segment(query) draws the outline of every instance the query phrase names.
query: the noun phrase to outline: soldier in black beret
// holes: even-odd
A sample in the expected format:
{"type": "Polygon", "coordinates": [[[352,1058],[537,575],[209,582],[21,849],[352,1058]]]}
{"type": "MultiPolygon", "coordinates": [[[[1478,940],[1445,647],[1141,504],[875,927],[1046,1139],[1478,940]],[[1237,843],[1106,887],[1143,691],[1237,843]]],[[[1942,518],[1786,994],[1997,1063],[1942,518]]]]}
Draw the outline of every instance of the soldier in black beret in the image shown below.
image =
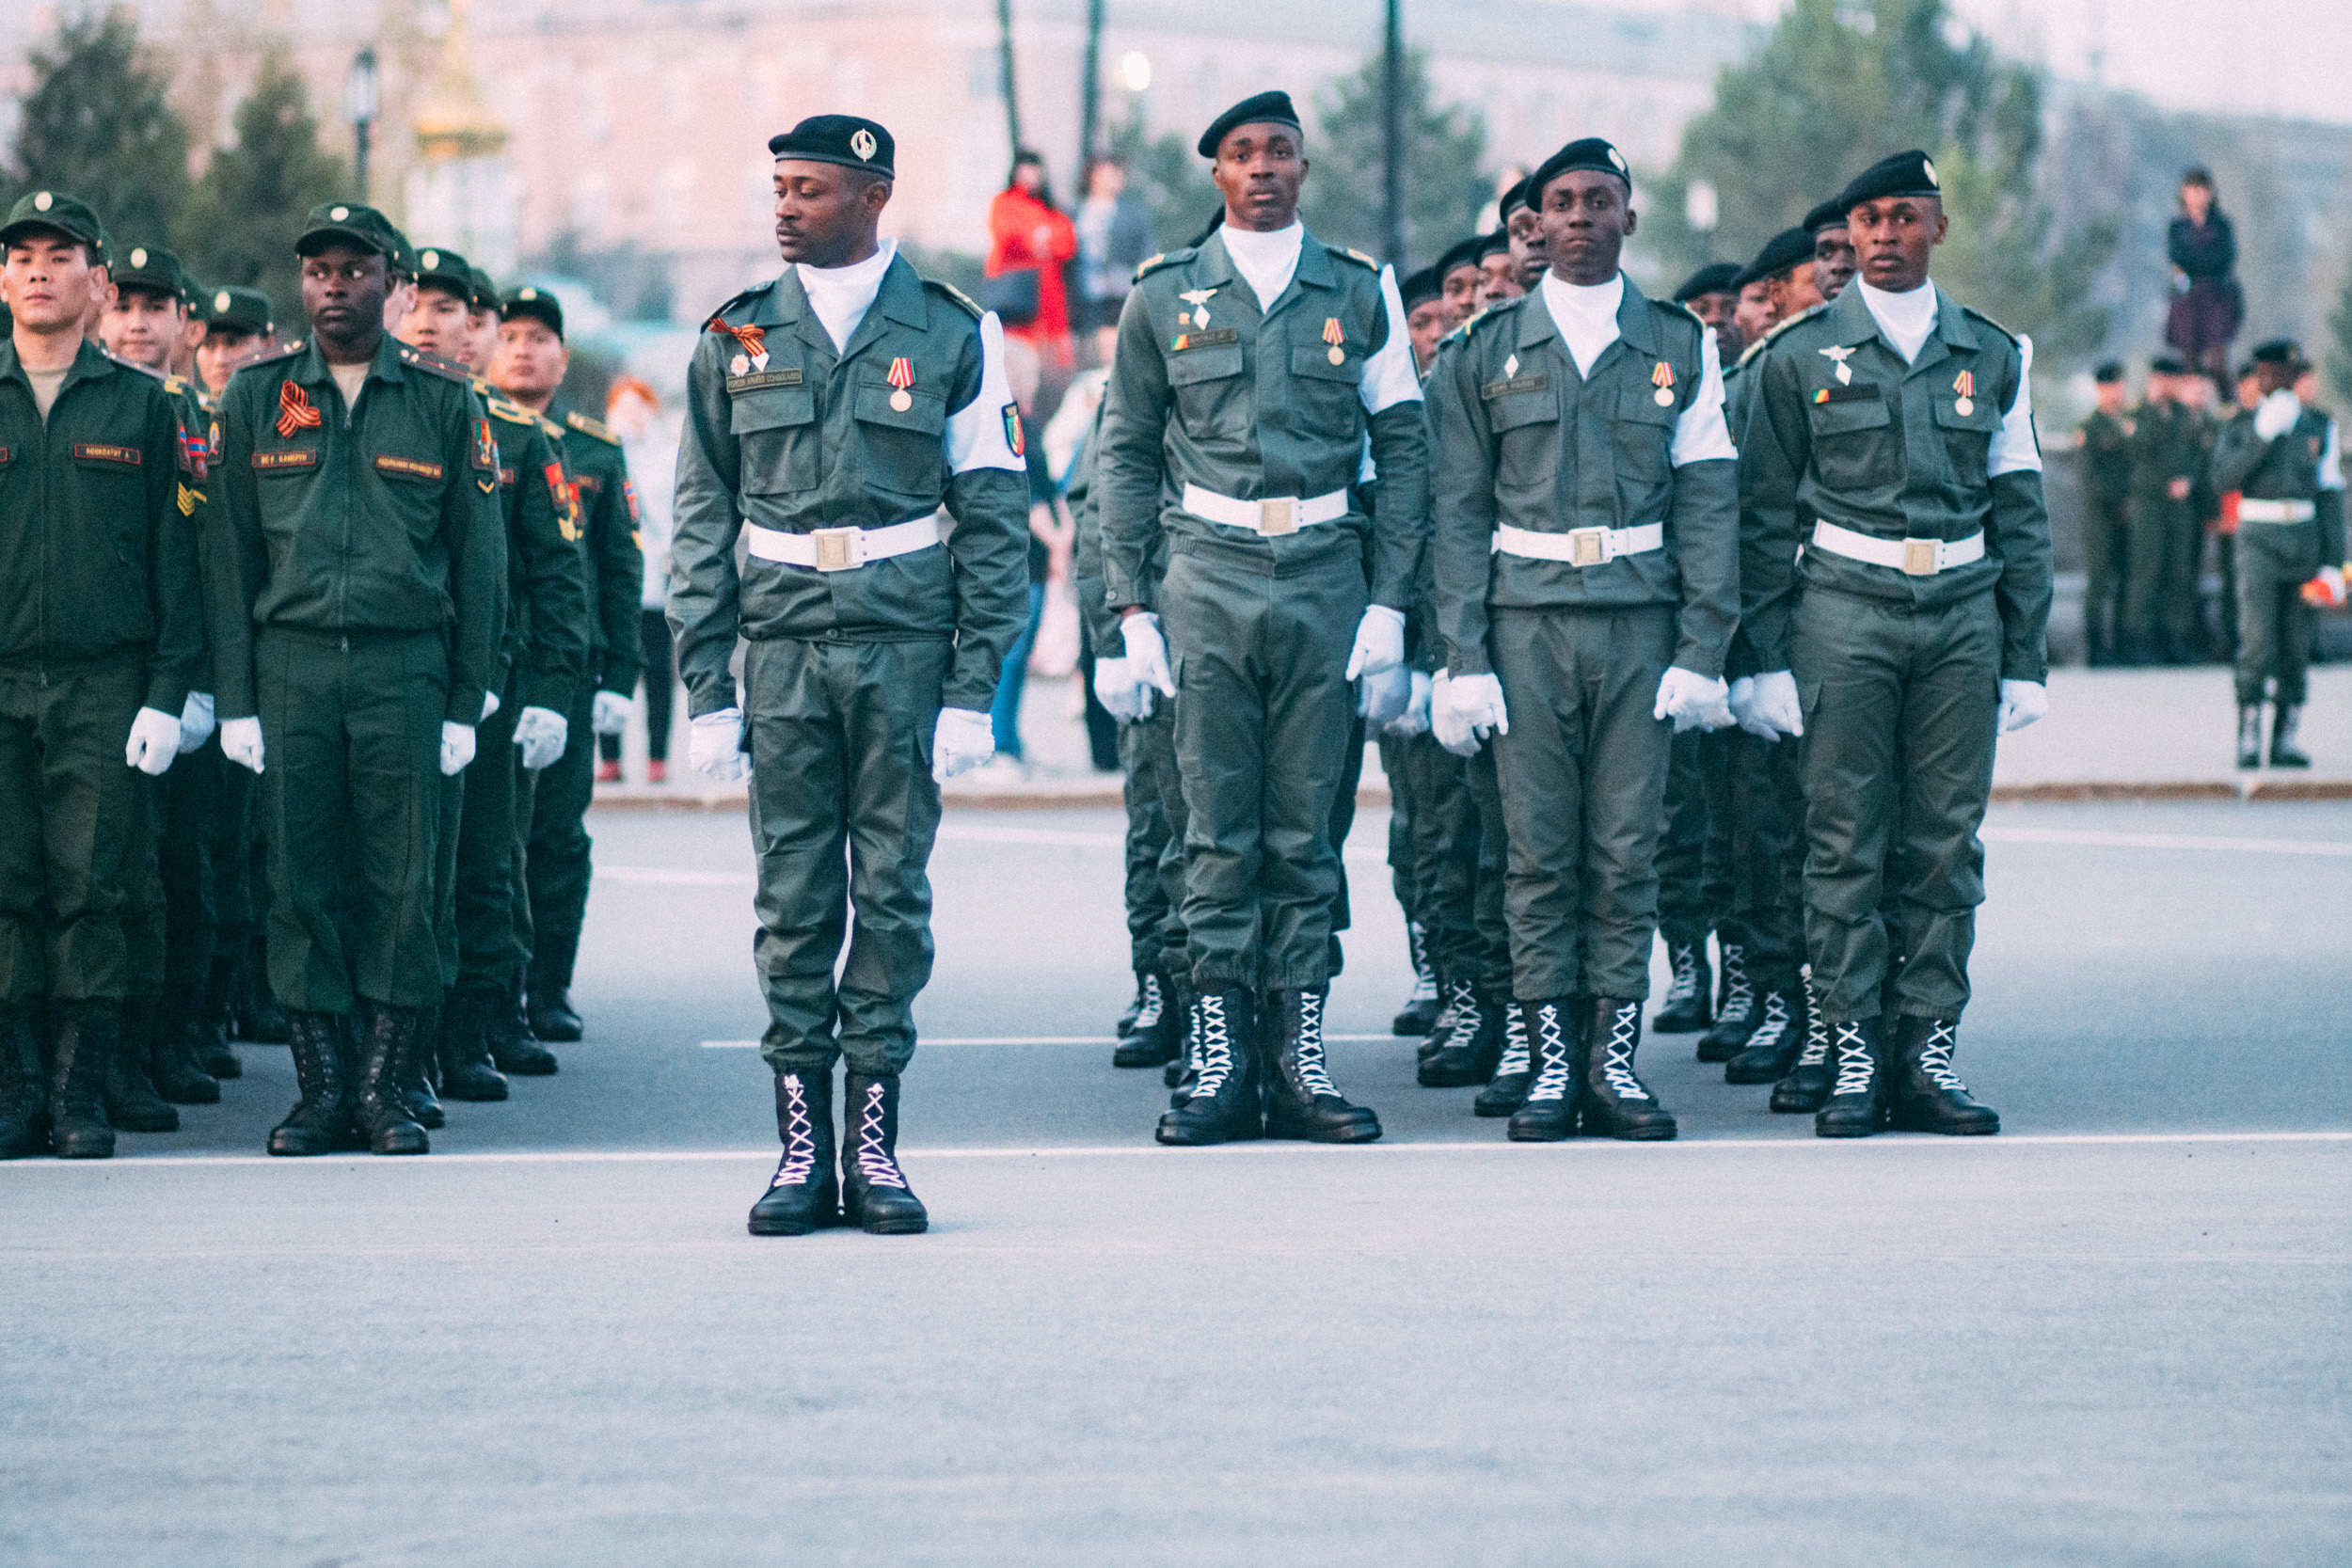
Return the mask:
{"type": "Polygon", "coordinates": [[[1475,234],[1454,243],[1444,251],[1431,269],[1437,278],[1448,317],[1447,329],[1449,333],[1478,313],[1484,277],[1479,265],[1479,255],[1486,237],[1475,234]]]}
{"type": "Polygon", "coordinates": [[[1713,262],[1703,266],[1690,276],[1672,296],[1675,302],[1684,305],[1718,334],[1719,353],[1727,360],[1736,361],[1743,345],[1732,318],[1739,300],[1739,278],[1743,269],[1735,262],[1713,262]]]}
{"type": "Polygon", "coordinates": [[[1417,370],[1425,374],[1435,356],[1438,342],[1448,330],[1445,304],[1434,266],[1410,275],[1400,285],[1401,297],[1405,306],[1407,329],[1413,343],[1417,370]]]}
{"type": "Polygon", "coordinates": [[[1845,210],[1833,198],[1809,211],[1802,225],[1813,238],[1815,261],[1814,289],[1823,300],[1834,300],[1854,275],[1856,262],[1845,210]]]}
{"type": "Polygon", "coordinates": [[[1515,277],[1522,293],[1536,286],[1549,263],[1544,254],[1541,226],[1532,204],[1530,182],[1522,180],[1505,190],[1498,204],[1501,227],[1510,238],[1515,277]]]}
{"type": "Polygon", "coordinates": [[[1481,275],[1480,306],[1482,309],[1524,293],[1526,289],[1519,282],[1512,241],[1507,230],[1499,230],[1484,238],[1477,251],[1478,262],[1481,275]]]}

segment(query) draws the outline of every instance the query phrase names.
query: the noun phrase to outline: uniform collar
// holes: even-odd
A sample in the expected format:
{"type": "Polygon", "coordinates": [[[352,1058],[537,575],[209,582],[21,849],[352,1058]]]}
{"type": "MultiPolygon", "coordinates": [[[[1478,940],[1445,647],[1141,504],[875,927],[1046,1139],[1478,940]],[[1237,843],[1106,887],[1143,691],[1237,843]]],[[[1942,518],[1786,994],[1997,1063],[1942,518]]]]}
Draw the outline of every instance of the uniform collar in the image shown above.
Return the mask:
{"type": "MultiPolygon", "coordinates": [[[[85,335],[59,388],[60,396],[67,386],[117,373],[122,369],[100,348],[94,338],[85,335]]],[[[15,379],[30,390],[31,384],[13,344],[12,337],[0,337],[0,379],[15,379]]]]}
{"type": "MultiPolygon", "coordinates": [[[[1906,377],[1946,358],[1955,352],[1975,352],[1983,344],[1961,308],[1938,288],[1936,293],[1937,325],[1923,343],[1916,358],[1906,367],[1906,377]]],[[[1891,342],[1886,342],[1858,287],[1844,289],[1823,314],[1840,346],[1853,347],[1874,339],[1882,341],[1888,354],[1900,364],[1901,356],[1891,342]]]]}
{"type": "MultiPolygon", "coordinates": [[[[1223,242],[1222,224],[1198,249],[1193,280],[1215,288],[1244,280],[1223,242]]],[[[1328,253],[1310,230],[1302,231],[1298,261],[1291,281],[1294,286],[1329,289],[1336,286],[1328,253]]],[[[1293,290],[1287,288],[1278,300],[1260,302],[1262,317],[1271,316],[1280,300],[1289,298],[1293,290]]]]}
{"type": "MultiPolygon", "coordinates": [[[[881,331],[876,317],[918,328],[927,324],[929,317],[920,277],[901,251],[892,259],[866,315],[837,356],[847,360],[881,331]]],[[[787,266],[772,284],[755,299],[747,325],[764,327],[807,324],[800,336],[831,358],[836,352],[821,322],[817,321],[795,266],[787,266]]]]}
{"type": "MultiPolygon", "coordinates": [[[[289,370],[287,378],[307,386],[324,387],[333,382],[332,369],[325,357],[316,339],[313,335],[289,370]]],[[[400,356],[404,345],[388,331],[380,340],[368,372],[368,379],[398,383],[405,379],[400,356]]]]}
{"type": "MultiPolygon", "coordinates": [[[[1659,340],[1649,303],[1629,276],[1621,273],[1622,293],[1617,312],[1618,340],[1635,352],[1656,358],[1659,340]]],[[[1523,349],[1559,336],[1550,309],[1543,303],[1540,278],[1537,287],[1509,305],[1518,315],[1517,346],[1523,349]]]]}

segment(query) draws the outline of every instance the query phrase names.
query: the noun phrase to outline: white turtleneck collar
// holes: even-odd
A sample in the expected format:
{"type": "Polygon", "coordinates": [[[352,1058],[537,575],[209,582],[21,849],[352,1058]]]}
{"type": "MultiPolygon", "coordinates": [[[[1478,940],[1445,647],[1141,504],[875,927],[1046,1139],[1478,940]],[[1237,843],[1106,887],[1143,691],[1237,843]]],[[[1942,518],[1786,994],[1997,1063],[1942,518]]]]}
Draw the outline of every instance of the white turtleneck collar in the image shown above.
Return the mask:
{"type": "Polygon", "coordinates": [[[1238,229],[1228,223],[1218,230],[1229,256],[1257,297],[1261,312],[1268,311],[1294,277],[1301,252],[1305,231],[1302,222],[1295,219],[1292,225],[1279,230],[1261,231],[1238,229]]]}
{"type": "Polygon", "coordinates": [[[1915,362],[1928,337],[1933,333],[1938,318],[1937,293],[1931,280],[1924,280],[1916,289],[1899,293],[1878,290],[1857,277],[1851,285],[1860,290],[1864,303],[1884,337],[1908,364],[1915,362]]]}
{"type": "Polygon", "coordinates": [[[1572,356],[1581,376],[1589,377],[1594,362],[1619,335],[1617,321],[1624,295],[1623,273],[1615,274],[1604,284],[1587,286],[1571,284],[1548,269],[1540,281],[1541,297],[1572,356]]]}
{"type": "Polygon", "coordinates": [[[873,257],[837,268],[818,268],[803,262],[794,268],[811,307],[827,332],[838,353],[844,350],[878,294],[882,282],[896,254],[896,239],[883,238],[873,257]]]}

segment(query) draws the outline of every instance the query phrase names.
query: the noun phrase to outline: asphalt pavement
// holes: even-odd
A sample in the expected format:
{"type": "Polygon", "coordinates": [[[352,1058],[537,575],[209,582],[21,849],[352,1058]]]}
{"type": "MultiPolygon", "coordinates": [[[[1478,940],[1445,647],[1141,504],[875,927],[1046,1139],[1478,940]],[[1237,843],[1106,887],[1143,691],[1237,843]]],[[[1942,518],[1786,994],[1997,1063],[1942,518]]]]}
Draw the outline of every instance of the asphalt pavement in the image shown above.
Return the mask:
{"type": "Polygon", "coordinates": [[[925,1238],[749,1239],[741,1220],[775,1160],[751,940],[749,841],[738,817],[596,813],[599,871],[576,994],[592,1035],[502,1106],[455,1106],[425,1160],[268,1161],[261,1141],[294,1096],[284,1050],[243,1047],[248,1073],[173,1135],[126,1138],[114,1163],[0,1164],[1,1562],[294,1564],[647,1562],[2303,1563],[2344,1560],[2352,1542],[2345,1312],[2352,1304],[2352,1073],[2341,1024],[2352,891],[2352,806],[2226,803],[1996,808],[1961,1071],[2006,1121],[1999,1139],[1825,1142],[1692,1059],[1689,1036],[1645,1042],[1643,1071],[1682,1122],[1677,1144],[1510,1146],[1461,1091],[1422,1091],[1387,1025],[1407,979],[1374,812],[1350,846],[1359,925],[1331,1008],[1337,1076],[1390,1130],[1369,1148],[1157,1149],[1158,1074],[1111,1069],[1109,1027],[1127,989],[1115,814],[952,812],[934,863],[940,955],[907,1091],[903,1154],[936,1223],[925,1238]]]}

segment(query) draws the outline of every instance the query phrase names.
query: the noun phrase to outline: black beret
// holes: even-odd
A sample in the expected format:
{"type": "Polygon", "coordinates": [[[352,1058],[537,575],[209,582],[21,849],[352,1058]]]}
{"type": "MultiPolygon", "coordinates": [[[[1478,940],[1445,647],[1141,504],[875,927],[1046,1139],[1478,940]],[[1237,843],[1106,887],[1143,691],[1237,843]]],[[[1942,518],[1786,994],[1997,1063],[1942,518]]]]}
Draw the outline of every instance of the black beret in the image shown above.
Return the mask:
{"type": "Polygon", "coordinates": [[[113,282],[123,288],[136,288],[187,301],[191,294],[191,287],[182,263],[170,251],[141,245],[117,256],[111,274],[113,282]]]}
{"type": "Polygon", "coordinates": [[[267,295],[259,290],[228,285],[214,292],[202,302],[202,316],[207,326],[234,332],[267,334],[273,327],[273,307],[267,295]]]}
{"type": "Polygon", "coordinates": [[[1848,228],[1849,208],[1837,198],[1834,198],[1818,205],[1807,213],[1802,222],[1802,226],[1808,234],[1818,234],[1826,230],[1848,228]]]}
{"type": "Polygon", "coordinates": [[[1813,258],[1812,236],[1804,228],[1790,228],[1773,236],[1764,246],[1751,264],[1741,272],[1735,286],[1742,288],[1750,284],[1774,277],[1813,258]]]}
{"type": "Polygon", "coordinates": [[[2185,364],[2176,356],[2169,354],[2155,357],[2150,364],[2151,374],[2176,376],[2185,375],[2189,372],[2185,364]]]}
{"type": "Polygon", "coordinates": [[[1632,183],[1629,166],[1613,144],[1601,137],[1586,137],[1568,143],[1542,164],[1528,180],[1530,205],[1540,208],[1543,193],[1552,180],[1564,173],[1582,169],[1613,175],[1626,182],[1629,192],[1632,183]]]}
{"type": "Polygon", "coordinates": [[[1303,134],[1301,122],[1288,93],[1271,89],[1245,99],[1216,118],[1203,133],[1197,145],[1200,156],[1215,159],[1223,137],[1241,125],[1255,123],[1284,124],[1303,134]]]}
{"type": "Polygon", "coordinates": [[[434,285],[471,307],[476,293],[472,268],[467,259],[454,251],[429,245],[417,253],[414,277],[420,286],[434,285]]]}
{"type": "Polygon", "coordinates": [[[1885,157],[1857,175],[1836,198],[1838,207],[1847,212],[1865,201],[1903,197],[1942,197],[1940,182],[1932,162],[1924,150],[1913,150],[1885,157]]]}
{"type": "Polygon", "coordinates": [[[1498,209],[1499,220],[1506,224],[1511,214],[1516,208],[1526,207],[1532,208],[1531,181],[1524,178],[1506,189],[1499,200],[1498,209]]]}
{"type": "Polygon", "coordinates": [[[1451,273],[1465,267],[1476,268],[1487,236],[1474,235],[1457,242],[1443,252],[1431,269],[1441,287],[1445,279],[1451,273]]]}
{"type": "Polygon", "coordinates": [[[790,131],[769,138],[768,149],[776,159],[825,162],[863,170],[888,179],[895,179],[895,143],[889,132],[876,121],[853,116],[822,115],[805,118],[790,131]]]}
{"type": "Polygon", "coordinates": [[[1511,245],[1510,236],[1506,230],[1499,230],[1482,237],[1477,252],[1477,258],[1482,263],[1486,256],[1500,253],[1508,254],[1511,245]]]}
{"type": "Polygon", "coordinates": [[[1439,278],[1435,266],[1413,273],[1400,284],[1403,308],[1409,314],[1419,304],[1441,298],[1441,292],[1439,278]]]}
{"type": "Polygon", "coordinates": [[[1707,293],[1737,293],[1741,267],[1735,262],[1714,262],[1702,267],[1692,275],[1674,293],[1673,300],[1677,303],[1684,303],[1707,293]]]}
{"type": "Polygon", "coordinates": [[[2249,353],[2249,362],[2258,365],[2294,365],[2300,362],[2300,354],[2297,345],[2292,340],[2280,339],[2269,341],[2256,346],[2249,353]]]}
{"type": "Polygon", "coordinates": [[[2120,361],[2108,360],[2096,367],[2093,373],[2094,382],[2100,384],[2116,384],[2124,381],[2125,372],[2123,365],[2120,361]]]}
{"type": "Polygon", "coordinates": [[[506,292],[500,304],[501,319],[505,322],[520,318],[536,320],[548,326],[560,341],[564,337],[564,318],[560,301],[552,293],[533,285],[524,285],[506,292]]]}

